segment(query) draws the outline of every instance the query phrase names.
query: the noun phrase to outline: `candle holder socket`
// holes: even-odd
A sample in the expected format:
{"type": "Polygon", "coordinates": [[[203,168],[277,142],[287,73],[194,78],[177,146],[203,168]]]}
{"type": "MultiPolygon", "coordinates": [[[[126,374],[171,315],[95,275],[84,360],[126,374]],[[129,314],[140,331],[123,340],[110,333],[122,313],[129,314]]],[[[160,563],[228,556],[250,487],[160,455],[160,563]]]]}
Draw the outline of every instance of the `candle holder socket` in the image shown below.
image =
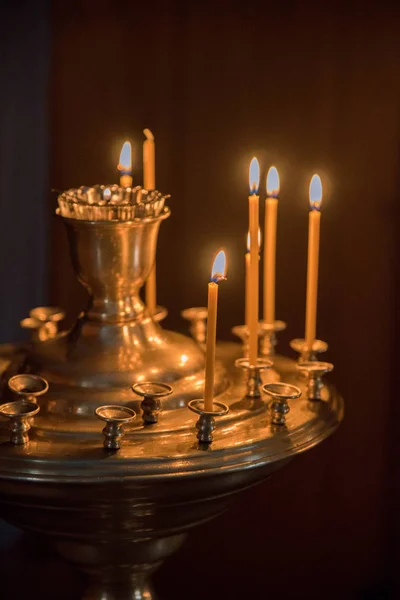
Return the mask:
{"type": "Polygon", "coordinates": [[[301,390],[296,386],[284,383],[270,383],[264,385],[262,389],[267,394],[271,396],[272,400],[271,407],[272,423],[275,425],[284,425],[286,422],[286,416],[290,410],[288,400],[299,398],[301,395],[301,390]]]}
{"type": "Polygon", "coordinates": [[[10,436],[10,442],[15,445],[22,445],[28,443],[29,439],[28,431],[30,430],[33,417],[40,411],[40,407],[34,402],[23,400],[18,400],[0,406],[0,416],[7,418],[9,420],[10,436]]]}
{"type": "Polygon", "coordinates": [[[274,323],[268,323],[264,321],[260,322],[261,331],[260,340],[260,357],[272,357],[275,353],[275,347],[277,343],[277,333],[286,329],[287,326],[285,322],[279,320],[275,320],[274,323]]]}
{"type": "Polygon", "coordinates": [[[141,405],[141,409],[143,412],[143,420],[145,424],[153,424],[158,422],[158,416],[162,409],[161,398],[166,397],[172,394],[173,388],[165,383],[155,382],[140,382],[142,383],[137,383],[132,386],[132,391],[137,395],[143,398],[141,405]]]}
{"type": "Polygon", "coordinates": [[[65,313],[60,307],[47,307],[41,306],[30,310],[29,317],[20,321],[21,327],[31,331],[31,342],[44,341],[56,337],[58,330],[58,323],[65,318],[65,313]]]}
{"type": "Polygon", "coordinates": [[[45,379],[37,375],[31,374],[19,374],[12,377],[8,381],[8,386],[10,391],[20,396],[23,401],[37,404],[37,398],[47,393],[49,388],[48,383],[45,379]]]}
{"type": "Polygon", "coordinates": [[[298,363],[301,363],[313,361],[317,361],[320,353],[326,352],[328,348],[328,344],[321,340],[314,340],[311,349],[308,348],[304,339],[296,338],[290,342],[291,348],[296,351],[299,355],[298,363]]]}
{"type": "Polygon", "coordinates": [[[157,305],[154,312],[151,316],[155,322],[160,322],[164,320],[167,317],[168,313],[168,309],[165,307],[157,305]]]}
{"type": "Polygon", "coordinates": [[[321,400],[321,393],[323,386],[322,378],[324,374],[332,371],[334,367],[332,363],[317,361],[308,361],[296,364],[299,371],[307,376],[307,398],[312,401],[317,401],[321,400]]]}
{"type": "Polygon", "coordinates": [[[124,436],[124,426],[132,422],[136,418],[136,413],[131,409],[127,407],[118,405],[105,405],[96,409],[95,412],[99,419],[106,422],[106,425],[103,430],[104,440],[103,444],[106,449],[111,450],[119,450],[121,438],[124,436]]]}
{"type": "Polygon", "coordinates": [[[201,347],[204,347],[206,340],[207,327],[208,309],[205,307],[193,307],[183,310],[181,313],[182,318],[190,322],[189,330],[192,337],[201,347]]]}
{"type": "Polygon", "coordinates": [[[216,428],[215,417],[220,417],[225,415],[228,413],[229,409],[227,405],[218,401],[213,401],[213,407],[217,410],[209,411],[204,411],[204,402],[203,398],[198,400],[191,400],[188,404],[189,409],[200,416],[196,424],[197,434],[197,438],[201,444],[211,444],[213,440],[213,432],[216,428]]]}
{"type": "Polygon", "coordinates": [[[265,370],[271,368],[273,365],[272,361],[262,358],[258,358],[256,364],[254,365],[249,364],[248,358],[240,358],[235,361],[235,366],[244,370],[247,376],[246,383],[246,397],[257,398],[261,397],[260,389],[262,385],[261,373],[265,370]]]}

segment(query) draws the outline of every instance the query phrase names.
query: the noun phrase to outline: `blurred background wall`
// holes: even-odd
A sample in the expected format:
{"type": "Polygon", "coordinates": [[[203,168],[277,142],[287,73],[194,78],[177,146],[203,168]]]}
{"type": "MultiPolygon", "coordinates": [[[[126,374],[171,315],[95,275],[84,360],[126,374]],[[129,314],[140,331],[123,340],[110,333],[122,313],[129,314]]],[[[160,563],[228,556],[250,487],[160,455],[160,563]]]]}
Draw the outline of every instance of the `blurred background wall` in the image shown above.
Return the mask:
{"type": "Polygon", "coordinates": [[[185,547],[163,567],[156,578],[163,597],[202,599],[205,593],[199,579],[206,568],[209,579],[207,597],[280,597],[286,599],[361,599],[394,597],[395,533],[397,503],[394,365],[395,206],[399,199],[399,141],[400,77],[399,10],[384,2],[378,6],[354,0],[321,5],[310,1],[188,3],[176,0],[140,3],[79,0],[38,5],[31,15],[26,4],[20,14],[31,36],[38,18],[34,48],[27,47],[29,36],[18,36],[16,22],[5,40],[10,53],[1,85],[11,86],[5,101],[6,111],[18,102],[17,75],[24,81],[24,107],[17,113],[25,115],[24,133],[33,154],[28,171],[20,169],[21,154],[8,155],[21,121],[1,137],[1,201],[3,209],[1,251],[3,338],[17,337],[18,322],[27,308],[45,300],[67,308],[70,323],[85,301],[85,294],[73,276],[63,227],[53,215],[57,199],[45,189],[114,182],[121,142],[128,137],[134,147],[134,181],[141,184],[142,129],[149,126],[156,136],[157,187],[171,194],[172,217],[161,226],[158,255],[158,299],[170,312],[165,326],[185,330],[179,315],[181,308],[206,303],[206,282],[214,250],[223,246],[229,255],[229,280],[221,287],[219,336],[229,340],[231,326],[243,322],[244,251],[247,228],[248,164],[253,155],[258,156],[264,176],[272,163],[278,167],[281,178],[277,259],[277,317],[288,321],[288,330],[280,336],[280,350],[287,354],[290,339],[302,335],[304,326],[309,179],[315,171],[323,177],[324,195],[321,242],[318,335],[330,343],[329,358],[336,365],[332,378],[346,398],[346,419],[336,434],[321,446],[297,459],[268,482],[238,498],[229,513],[191,534],[185,547]],[[13,204],[6,202],[15,180],[19,181],[13,204]],[[22,286],[24,302],[17,300],[22,286]],[[51,28],[51,49],[46,41],[51,28]]]}

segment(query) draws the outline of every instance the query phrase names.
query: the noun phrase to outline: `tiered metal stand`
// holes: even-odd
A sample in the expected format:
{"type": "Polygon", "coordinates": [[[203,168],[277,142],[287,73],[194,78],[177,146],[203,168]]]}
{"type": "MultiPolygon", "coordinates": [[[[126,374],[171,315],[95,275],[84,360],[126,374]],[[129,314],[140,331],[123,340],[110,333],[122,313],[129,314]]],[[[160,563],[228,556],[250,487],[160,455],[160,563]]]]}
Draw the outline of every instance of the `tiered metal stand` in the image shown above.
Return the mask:
{"type": "Polygon", "coordinates": [[[217,417],[212,445],[198,441],[196,426],[198,415],[187,408],[189,401],[202,398],[204,359],[202,343],[165,329],[148,315],[138,294],[153,265],[159,224],[170,215],[166,208],[157,216],[126,220],[92,221],[73,218],[65,219],[74,267],[81,283],[88,289],[92,300],[71,331],[59,334],[53,326],[46,335],[36,336],[29,347],[5,346],[1,349],[0,366],[2,373],[1,404],[19,401],[19,407],[0,411],[0,516],[24,530],[44,535],[57,552],[88,575],[87,599],[140,600],[154,598],[148,576],[181,545],[190,529],[222,513],[240,490],[262,481],[296,455],[318,444],[336,429],[343,415],[342,399],[330,384],[319,385],[319,400],[307,399],[308,384],[291,359],[274,355],[274,367],[260,373],[265,389],[259,396],[247,396],[247,383],[242,369],[235,368],[235,360],[242,356],[242,347],[233,343],[219,343],[215,400],[230,407],[217,417]],[[298,386],[304,395],[290,401],[290,412],[285,411],[286,423],[278,425],[271,415],[271,395],[277,391],[266,386],[273,370],[273,378],[298,386]],[[29,397],[16,396],[15,379],[8,388],[9,377],[18,373],[37,374],[49,383],[49,391],[39,396],[40,380],[25,379],[18,390],[29,397]],[[28,413],[24,440],[16,443],[9,430],[22,420],[16,412],[28,413]],[[158,388],[160,398],[144,385],[132,389],[132,385],[159,382],[167,386],[158,388]]]}

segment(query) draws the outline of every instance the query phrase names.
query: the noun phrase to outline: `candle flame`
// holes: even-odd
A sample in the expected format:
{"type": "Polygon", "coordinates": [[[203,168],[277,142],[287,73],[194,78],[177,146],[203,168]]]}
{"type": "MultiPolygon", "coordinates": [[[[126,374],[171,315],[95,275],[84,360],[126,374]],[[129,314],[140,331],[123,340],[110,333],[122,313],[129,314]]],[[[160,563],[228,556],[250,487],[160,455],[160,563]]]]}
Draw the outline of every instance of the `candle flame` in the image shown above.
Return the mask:
{"type": "Polygon", "coordinates": [[[211,281],[217,283],[222,280],[226,279],[226,256],[224,251],[219,251],[216,256],[213,263],[211,274],[211,281]]]}
{"type": "MultiPolygon", "coordinates": [[[[259,227],[258,229],[258,248],[260,251],[261,243],[261,231],[259,227]]],[[[247,238],[247,251],[250,252],[250,231],[248,231],[247,238]]]]}
{"type": "Polygon", "coordinates": [[[150,129],[146,128],[143,131],[144,134],[147,139],[147,140],[154,141],[154,136],[150,129]]]}
{"type": "Polygon", "coordinates": [[[249,180],[250,194],[252,195],[258,193],[260,177],[260,170],[259,163],[256,157],[253,157],[250,164],[249,173],[249,180]]]}
{"type": "Polygon", "coordinates": [[[123,144],[119,160],[118,168],[123,174],[127,175],[131,175],[132,169],[132,156],[131,145],[129,141],[127,141],[123,144]]]}
{"type": "Polygon", "coordinates": [[[112,194],[110,188],[105,188],[103,194],[103,199],[106,200],[110,200],[112,194]]]}
{"type": "Polygon", "coordinates": [[[320,210],[322,199],[322,185],[320,177],[316,174],[314,174],[310,182],[309,195],[311,210],[320,210]]]}
{"type": "Polygon", "coordinates": [[[272,166],[268,171],[266,183],[267,195],[269,197],[277,198],[279,194],[280,186],[279,175],[276,167],[272,166]]]}

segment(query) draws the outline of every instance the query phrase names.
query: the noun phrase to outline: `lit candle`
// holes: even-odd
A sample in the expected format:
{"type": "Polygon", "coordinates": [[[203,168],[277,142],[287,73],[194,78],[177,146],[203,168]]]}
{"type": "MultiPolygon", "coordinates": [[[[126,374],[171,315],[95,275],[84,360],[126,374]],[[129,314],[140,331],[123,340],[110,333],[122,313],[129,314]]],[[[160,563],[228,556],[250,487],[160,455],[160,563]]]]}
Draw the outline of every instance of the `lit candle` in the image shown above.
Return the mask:
{"type": "Polygon", "coordinates": [[[118,169],[121,173],[120,178],[120,187],[132,187],[132,157],[131,146],[130,142],[126,141],[123,145],[120,155],[118,169]]]}
{"type": "Polygon", "coordinates": [[[263,315],[264,321],[268,324],[273,324],[275,320],[275,281],[276,259],[276,235],[278,207],[279,183],[279,176],[276,167],[271,167],[268,172],[266,184],[267,192],[267,196],[265,202],[265,217],[264,240],[264,288],[263,292],[264,302],[263,315]]]}
{"type": "Polygon", "coordinates": [[[259,196],[257,195],[259,186],[260,172],[258,160],[254,157],[250,163],[249,178],[250,191],[249,200],[249,222],[250,244],[250,305],[248,317],[249,319],[248,327],[249,331],[249,362],[251,366],[257,364],[258,348],[258,331],[259,309],[259,256],[258,241],[259,219],[259,196]]]}
{"type": "MultiPolygon", "coordinates": [[[[155,145],[153,133],[148,129],[144,129],[143,132],[146,138],[143,144],[143,168],[144,188],[148,190],[155,190],[155,145]]],[[[155,261],[153,267],[147,279],[145,291],[146,303],[149,313],[154,314],[157,306],[156,293],[156,263],[155,261]]]]}
{"type": "Polygon", "coordinates": [[[155,190],[155,146],[154,137],[152,133],[149,129],[144,129],[143,133],[145,134],[146,139],[143,144],[143,168],[144,188],[148,190],[155,190]]]}
{"type": "Polygon", "coordinates": [[[216,256],[212,267],[211,280],[208,286],[208,307],[207,330],[206,348],[205,371],[205,383],[204,406],[204,411],[213,411],[213,406],[215,361],[216,341],[217,308],[218,304],[218,282],[225,279],[226,269],[226,259],[224,251],[220,251],[216,256]]]}
{"type": "Polygon", "coordinates": [[[316,336],[317,303],[318,283],[319,246],[320,234],[320,222],[321,216],[320,209],[322,198],[322,186],[320,177],[314,174],[311,180],[309,192],[310,202],[309,222],[308,243],[308,258],[307,281],[306,312],[305,335],[305,341],[307,349],[311,350],[316,336]]]}

